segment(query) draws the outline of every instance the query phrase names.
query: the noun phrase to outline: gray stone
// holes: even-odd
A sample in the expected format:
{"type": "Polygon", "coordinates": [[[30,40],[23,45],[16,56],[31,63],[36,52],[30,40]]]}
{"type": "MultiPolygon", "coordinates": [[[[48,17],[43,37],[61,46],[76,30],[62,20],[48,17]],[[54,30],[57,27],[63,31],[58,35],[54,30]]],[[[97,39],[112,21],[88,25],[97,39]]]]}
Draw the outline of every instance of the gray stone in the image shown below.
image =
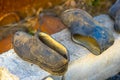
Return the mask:
{"type": "Polygon", "coordinates": [[[3,53],[5,54],[0,55],[0,67],[4,67],[8,69],[11,73],[19,77],[20,79],[21,80],[39,80],[43,78],[48,75],[50,74],[46,72],[41,69],[36,65],[30,63],[22,60],[22,59],[17,56],[13,49],[9,50],[10,51],[3,53]]]}
{"type": "Polygon", "coordinates": [[[12,74],[6,69],[2,67],[0,67],[0,80],[19,80],[19,78],[12,74]]]}

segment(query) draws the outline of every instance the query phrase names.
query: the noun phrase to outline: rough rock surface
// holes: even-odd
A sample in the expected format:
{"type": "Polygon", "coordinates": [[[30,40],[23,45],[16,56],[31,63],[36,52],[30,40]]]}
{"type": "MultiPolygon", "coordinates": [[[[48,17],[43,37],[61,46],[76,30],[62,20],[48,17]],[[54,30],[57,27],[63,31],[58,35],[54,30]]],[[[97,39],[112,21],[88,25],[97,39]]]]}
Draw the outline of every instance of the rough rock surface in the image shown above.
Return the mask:
{"type": "MultiPolygon", "coordinates": [[[[24,61],[17,56],[13,49],[12,49],[7,52],[4,52],[6,53],[0,55],[0,67],[4,67],[8,69],[10,72],[18,77],[19,77],[20,80],[40,80],[49,75],[51,75],[40,68],[38,66],[25,61],[24,61]]],[[[63,46],[66,46],[69,52],[70,56],[70,62],[71,62],[79,58],[81,58],[86,55],[90,53],[87,49],[83,47],[78,45],[71,41],[70,33],[68,29],[66,29],[64,30],[53,35],[52,34],[53,38],[54,38],[61,43],[65,45],[63,46]]],[[[94,18],[96,20],[106,27],[110,28],[113,32],[115,31],[111,28],[113,28],[113,22],[109,17],[108,15],[101,15],[94,18]]],[[[116,33],[114,33],[115,38],[118,38],[118,34],[116,33]]]]}
{"type": "Polygon", "coordinates": [[[7,79],[12,80],[19,80],[19,78],[12,74],[6,69],[2,67],[0,67],[0,80],[9,80],[7,79]]]}
{"type": "Polygon", "coordinates": [[[0,56],[0,66],[3,67],[7,68],[11,73],[19,77],[20,79],[21,80],[32,80],[30,79],[34,80],[38,80],[42,78],[46,75],[50,75],[49,74],[42,70],[37,66],[30,63],[24,61],[18,57],[15,53],[13,49],[11,50],[10,50],[7,52],[1,55],[0,56]]]}

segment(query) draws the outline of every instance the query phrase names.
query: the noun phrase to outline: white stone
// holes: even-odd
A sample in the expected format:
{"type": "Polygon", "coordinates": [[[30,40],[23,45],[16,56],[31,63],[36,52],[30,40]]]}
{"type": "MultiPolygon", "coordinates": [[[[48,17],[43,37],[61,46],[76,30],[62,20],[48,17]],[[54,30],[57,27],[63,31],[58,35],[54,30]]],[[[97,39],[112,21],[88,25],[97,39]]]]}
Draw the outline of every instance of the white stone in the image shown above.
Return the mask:
{"type": "Polygon", "coordinates": [[[2,67],[0,67],[0,80],[18,80],[20,79],[16,76],[12,74],[6,69],[2,67]]]}

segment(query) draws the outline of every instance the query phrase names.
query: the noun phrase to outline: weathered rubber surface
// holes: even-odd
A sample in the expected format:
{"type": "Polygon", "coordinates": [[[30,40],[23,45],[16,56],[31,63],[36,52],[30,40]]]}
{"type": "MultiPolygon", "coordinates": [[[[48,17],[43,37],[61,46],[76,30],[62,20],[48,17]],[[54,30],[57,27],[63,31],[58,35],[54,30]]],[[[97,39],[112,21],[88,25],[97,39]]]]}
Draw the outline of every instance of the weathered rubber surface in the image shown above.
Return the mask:
{"type": "Polygon", "coordinates": [[[79,44],[85,47],[93,53],[93,54],[98,55],[100,54],[112,45],[114,41],[113,35],[112,35],[111,31],[110,31],[106,28],[97,23],[95,20],[93,20],[92,16],[91,16],[86,12],[80,9],[71,9],[64,11],[61,16],[62,19],[64,24],[69,27],[70,33],[71,31],[72,40],[78,44],[79,44]]]}
{"type": "MultiPolygon", "coordinates": [[[[54,42],[55,40],[53,39],[51,43],[47,43],[49,44],[53,43],[52,44],[53,46],[55,46],[53,45],[57,46],[56,43],[62,46],[63,48],[61,49],[64,49],[60,54],[59,51],[55,50],[51,48],[50,49],[50,45],[49,46],[40,40],[39,36],[34,35],[34,36],[31,35],[24,32],[19,31],[15,33],[13,41],[13,47],[18,56],[22,58],[23,60],[28,61],[32,63],[36,64],[41,67],[41,68],[45,70],[53,75],[63,75],[66,71],[68,66],[68,62],[69,62],[67,49],[59,43],[57,42],[56,41],[54,45],[54,42]],[[64,51],[65,53],[63,53],[64,51]],[[64,54],[64,56],[62,55],[64,54]]],[[[41,33],[43,34],[48,36],[47,34],[41,33]]]]}

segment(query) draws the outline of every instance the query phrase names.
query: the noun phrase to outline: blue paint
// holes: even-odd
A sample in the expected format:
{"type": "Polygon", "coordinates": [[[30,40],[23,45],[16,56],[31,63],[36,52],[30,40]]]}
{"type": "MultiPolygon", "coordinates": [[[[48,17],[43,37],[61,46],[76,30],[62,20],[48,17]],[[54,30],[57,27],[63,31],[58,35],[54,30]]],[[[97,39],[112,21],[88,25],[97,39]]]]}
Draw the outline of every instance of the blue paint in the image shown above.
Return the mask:
{"type": "Polygon", "coordinates": [[[96,26],[93,30],[92,36],[96,38],[97,39],[98,39],[102,38],[102,34],[103,36],[102,31],[104,31],[103,28],[102,28],[98,26],[96,26]]]}

